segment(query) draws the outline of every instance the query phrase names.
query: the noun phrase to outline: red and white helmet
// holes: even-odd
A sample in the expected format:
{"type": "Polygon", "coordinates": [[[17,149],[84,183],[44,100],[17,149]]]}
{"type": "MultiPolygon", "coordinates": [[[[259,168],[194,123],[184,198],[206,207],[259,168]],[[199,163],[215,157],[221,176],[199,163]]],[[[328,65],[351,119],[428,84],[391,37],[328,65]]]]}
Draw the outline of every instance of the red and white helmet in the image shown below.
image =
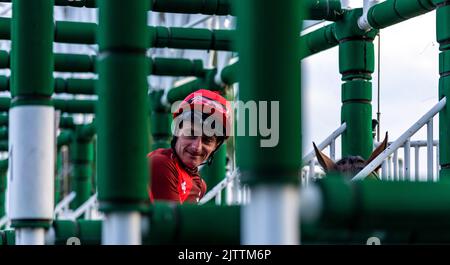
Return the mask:
{"type": "Polygon", "coordinates": [[[224,136],[226,140],[231,135],[232,125],[232,113],[231,104],[223,97],[217,92],[204,89],[200,89],[188,95],[180,104],[176,112],[173,113],[174,120],[181,115],[188,117],[195,113],[202,113],[204,118],[205,114],[208,116],[208,120],[213,120],[219,124],[223,132],[221,136],[224,136]]]}

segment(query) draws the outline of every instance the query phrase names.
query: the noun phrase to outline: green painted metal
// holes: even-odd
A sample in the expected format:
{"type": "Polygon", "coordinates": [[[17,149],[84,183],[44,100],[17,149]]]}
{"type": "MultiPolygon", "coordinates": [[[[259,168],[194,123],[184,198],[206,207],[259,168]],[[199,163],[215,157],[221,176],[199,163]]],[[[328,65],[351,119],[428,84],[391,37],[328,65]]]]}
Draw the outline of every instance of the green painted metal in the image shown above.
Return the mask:
{"type": "Polygon", "coordinates": [[[170,109],[162,104],[161,99],[165,91],[161,90],[154,90],[149,94],[150,104],[150,128],[153,140],[151,150],[155,150],[159,148],[170,148],[171,130],[172,114],[170,113],[170,109]]]}
{"type": "Polygon", "coordinates": [[[8,141],[6,140],[0,140],[0,151],[7,152],[8,152],[9,148],[8,150],[8,141]]]}
{"type": "Polygon", "coordinates": [[[304,7],[307,11],[305,15],[305,19],[314,20],[321,20],[336,21],[341,19],[344,11],[341,7],[341,0],[305,0],[304,3],[305,7],[304,7]]]}
{"type": "MultiPolygon", "coordinates": [[[[450,31],[447,26],[450,21],[450,2],[438,1],[439,6],[436,11],[436,30],[437,40],[439,43],[439,50],[441,51],[439,55],[439,72],[440,76],[439,81],[439,99],[446,97],[448,101],[450,97],[450,31]],[[446,25],[442,25],[442,23],[447,23],[446,25]]],[[[448,147],[450,143],[450,109],[448,103],[439,113],[439,159],[440,169],[439,173],[440,179],[450,179],[450,150],[448,147]]]]}
{"type": "MultiPolygon", "coordinates": [[[[6,213],[5,209],[6,205],[6,194],[7,182],[7,178],[8,160],[6,159],[4,160],[0,160],[0,218],[2,218],[6,213]]],[[[1,230],[3,228],[1,227],[0,227],[1,230]]]]}
{"type": "Polygon", "coordinates": [[[72,189],[77,195],[70,205],[72,209],[76,209],[89,199],[93,192],[92,186],[93,170],[94,153],[93,134],[91,130],[94,126],[84,125],[77,125],[73,142],[70,146],[71,156],[70,154],[71,163],[73,166],[72,179],[71,183],[72,185],[72,189]],[[92,133],[86,133],[87,130],[92,133]]]}
{"type": "MultiPolygon", "coordinates": [[[[205,181],[207,185],[208,190],[213,188],[225,178],[226,168],[226,161],[227,163],[226,154],[226,142],[215,152],[213,162],[209,165],[204,165],[200,171],[201,176],[205,181]]],[[[225,194],[223,191],[222,201],[225,201],[225,194]]],[[[211,203],[214,203],[214,200],[211,200],[211,203]]]]}
{"type": "Polygon", "coordinates": [[[325,50],[335,47],[339,43],[335,34],[335,29],[336,25],[334,23],[329,25],[322,27],[301,37],[300,38],[301,47],[303,47],[301,50],[301,57],[302,59],[325,50]]]}
{"type": "Polygon", "coordinates": [[[237,62],[235,62],[223,68],[223,69],[220,74],[221,78],[224,83],[228,85],[232,85],[237,82],[238,82],[238,73],[239,63],[237,62]]]}
{"type": "Polygon", "coordinates": [[[86,79],[66,78],[68,79],[60,78],[55,78],[55,93],[83,94],[90,95],[96,94],[95,93],[95,85],[97,80],[95,79],[86,79]]]}
{"type": "Polygon", "coordinates": [[[53,226],[55,233],[55,245],[67,245],[67,240],[71,237],[76,237],[80,239],[81,245],[101,245],[101,238],[102,228],[101,230],[102,220],[84,220],[80,219],[75,221],[67,220],[56,220],[53,222],[53,226]]]}
{"type": "Polygon", "coordinates": [[[235,49],[233,44],[235,32],[234,30],[215,30],[191,28],[169,27],[157,27],[150,27],[148,28],[150,35],[151,42],[150,43],[151,47],[160,48],[192,49],[209,50],[234,51],[235,49]]]}
{"type": "Polygon", "coordinates": [[[196,91],[200,89],[206,89],[223,92],[224,87],[219,86],[215,83],[214,78],[218,69],[210,69],[206,71],[206,75],[204,79],[197,78],[193,80],[178,86],[169,89],[167,93],[167,101],[171,104],[177,101],[181,101],[182,100],[191,93],[196,91]]]}
{"type": "Polygon", "coordinates": [[[56,156],[55,178],[54,185],[54,207],[58,204],[61,199],[61,188],[62,182],[63,160],[63,156],[61,150],[58,148],[56,156]]]}
{"type": "Polygon", "coordinates": [[[97,64],[99,77],[98,86],[99,101],[97,112],[98,135],[97,139],[98,153],[98,196],[101,210],[105,212],[116,211],[129,211],[144,210],[149,200],[147,191],[148,175],[148,168],[146,156],[149,150],[149,141],[147,81],[149,65],[146,55],[148,40],[147,19],[148,1],[142,0],[132,1],[125,6],[121,0],[98,0],[99,10],[99,55],[97,64]]]}
{"type": "Polygon", "coordinates": [[[56,72],[95,72],[95,63],[96,57],[91,55],[77,54],[72,54],[54,53],[54,67],[56,72]]]}
{"type": "Polygon", "coordinates": [[[187,204],[181,205],[159,203],[155,203],[151,209],[150,215],[150,231],[148,235],[143,238],[145,244],[207,244],[211,245],[224,244],[240,244],[240,206],[224,206],[204,205],[200,206],[187,204]]]}
{"type": "Polygon", "coordinates": [[[0,139],[3,140],[7,140],[8,138],[8,128],[6,127],[0,127],[0,139]]]}
{"type": "Polygon", "coordinates": [[[426,13],[431,11],[435,9],[436,7],[435,1],[431,0],[388,0],[375,5],[369,9],[367,17],[369,23],[373,28],[380,29],[399,23],[406,20],[426,13]]]}
{"type": "Polygon", "coordinates": [[[14,100],[20,101],[22,99],[14,99],[18,97],[42,98],[43,101],[48,102],[49,98],[53,93],[53,51],[53,1],[38,0],[31,3],[25,3],[22,1],[13,1],[13,18],[11,28],[12,53],[11,56],[11,95],[14,100]]]}
{"type": "Polygon", "coordinates": [[[347,128],[342,135],[342,157],[353,155],[358,155],[367,159],[373,151],[372,125],[372,113],[371,98],[372,92],[371,75],[374,70],[374,46],[372,42],[378,30],[373,30],[366,32],[358,28],[357,21],[362,14],[362,9],[355,9],[345,13],[343,19],[335,23],[335,35],[339,42],[339,70],[342,75],[342,94],[341,123],[347,123],[347,128]]]}
{"type": "Polygon", "coordinates": [[[97,102],[97,100],[84,99],[70,100],[56,99],[52,99],[55,109],[61,110],[62,112],[71,113],[94,113],[95,111],[95,106],[97,102]]]}
{"type": "MultiPolygon", "coordinates": [[[[209,15],[232,15],[232,3],[236,0],[149,0],[150,5],[149,9],[156,12],[177,13],[193,14],[197,13],[209,15]]],[[[55,6],[61,6],[82,7],[93,8],[97,7],[97,0],[55,0],[55,6]]],[[[0,0],[0,2],[10,3],[12,0],[0,0]]]]}
{"type": "MultiPolygon", "coordinates": [[[[125,36],[120,36],[115,38],[122,39],[124,43],[135,42],[142,37],[135,37],[135,40],[128,40],[127,34],[145,36],[146,42],[140,45],[146,48],[152,47],[159,48],[192,49],[234,51],[233,41],[235,32],[234,30],[216,30],[173,27],[156,27],[148,26],[147,30],[150,35],[144,34],[140,34],[129,29],[124,32],[125,36]]],[[[97,44],[96,38],[97,28],[97,24],[94,23],[82,22],[56,21],[54,29],[54,41],[61,43],[88,44],[97,44]]],[[[0,39],[10,39],[11,31],[9,25],[11,23],[9,18],[2,18],[0,21],[0,39]]],[[[110,30],[114,30],[116,26],[112,23],[110,30]]],[[[98,36],[100,42],[102,37],[98,36]]]]}
{"type": "Polygon", "coordinates": [[[6,229],[8,230],[0,230],[0,245],[15,245],[15,230],[11,229],[6,229]]]}
{"type": "Polygon", "coordinates": [[[260,134],[256,136],[249,136],[248,129],[245,136],[236,135],[236,162],[242,173],[242,179],[244,183],[251,184],[270,182],[287,182],[298,183],[299,162],[301,158],[301,83],[300,53],[301,45],[298,35],[301,29],[302,10],[300,1],[289,0],[283,1],[282,5],[275,1],[265,2],[262,6],[258,0],[251,0],[237,2],[238,28],[238,34],[237,39],[240,69],[238,77],[240,84],[239,100],[245,103],[252,101],[258,102],[263,101],[268,102],[268,111],[275,102],[279,102],[279,113],[267,113],[268,121],[273,114],[279,123],[278,141],[274,143],[267,143],[268,147],[261,147],[264,137],[260,134]],[[267,10],[270,10],[271,19],[267,19],[267,10]],[[264,30],[255,30],[255,25],[264,30]],[[268,33],[271,37],[267,38],[268,33]]]}
{"type": "Polygon", "coordinates": [[[151,73],[154,75],[171,76],[177,76],[181,75],[202,77],[206,74],[203,65],[203,61],[201,60],[177,59],[169,58],[156,58],[152,59],[152,65],[153,65],[151,73]]]}
{"type": "Polygon", "coordinates": [[[69,145],[72,141],[73,136],[73,132],[70,130],[65,130],[61,131],[57,138],[57,143],[58,147],[61,147],[65,145],[69,145]]]}
{"type": "Polygon", "coordinates": [[[323,199],[322,212],[318,223],[328,227],[351,229],[434,229],[448,229],[450,225],[450,195],[448,191],[450,187],[450,181],[441,181],[437,183],[427,182],[384,182],[368,180],[351,184],[342,178],[338,177],[329,177],[319,183],[323,199]]]}
{"type": "Polygon", "coordinates": [[[151,7],[152,11],[161,12],[176,13],[180,13],[193,14],[198,13],[210,15],[229,15],[233,14],[232,6],[235,4],[236,0],[154,0],[151,7]]]}

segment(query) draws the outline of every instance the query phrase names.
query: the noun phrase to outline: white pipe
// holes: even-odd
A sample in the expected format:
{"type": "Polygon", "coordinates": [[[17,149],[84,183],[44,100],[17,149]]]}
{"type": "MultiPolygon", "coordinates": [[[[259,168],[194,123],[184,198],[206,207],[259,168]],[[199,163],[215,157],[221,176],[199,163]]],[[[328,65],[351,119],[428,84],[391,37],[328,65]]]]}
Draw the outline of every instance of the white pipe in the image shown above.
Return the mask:
{"type": "Polygon", "coordinates": [[[421,147],[417,146],[415,148],[414,146],[415,154],[415,174],[414,181],[419,181],[419,148],[421,147]]]}
{"type": "Polygon", "coordinates": [[[440,168],[439,161],[439,145],[437,145],[436,148],[436,181],[439,181],[440,178],[439,175],[440,177],[439,172],[440,174],[439,169],[440,168]]]}
{"type": "Polygon", "coordinates": [[[372,29],[372,27],[369,23],[367,17],[368,12],[371,7],[379,3],[381,1],[377,0],[364,0],[363,7],[363,12],[362,16],[358,19],[358,23],[357,21],[358,26],[361,30],[368,31],[372,29]]]}
{"type": "Polygon", "coordinates": [[[388,176],[387,171],[387,164],[386,160],[384,161],[383,161],[381,169],[382,169],[381,174],[381,180],[388,180],[387,177],[388,176]]]}
{"type": "Polygon", "coordinates": [[[351,179],[354,181],[363,179],[380,165],[385,158],[390,155],[402,145],[409,138],[428,122],[432,117],[440,111],[446,104],[446,98],[444,97],[429,111],[424,115],[413,125],[406,131],[395,141],[390,145],[376,158],[370,163],[354,177],[351,179]]]}
{"type": "Polygon", "coordinates": [[[410,152],[410,138],[408,138],[405,143],[404,148],[404,179],[409,180],[410,180],[411,173],[410,172],[410,157],[411,159],[410,152]]]}
{"type": "Polygon", "coordinates": [[[305,185],[308,186],[309,184],[310,179],[311,181],[314,180],[315,172],[315,161],[314,159],[309,162],[309,173],[305,180],[305,185]]]}
{"type": "Polygon", "coordinates": [[[102,226],[102,245],[141,245],[141,216],[139,212],[114,212],[105,215],[102,226]]]}
{"type": "Polygon", "coordinates": [[[80,206],[70,215],[69,219],[74,220],[75,220],[88,211],[92,206],[96,204],[97,200],[97,193],[96,193],[93,195],[86,201],[80,206]]]}
{"type": "Polygon", "coordinates": [[[301,220],[302,223],[316,223],[319,219],[321,215],[323,200],[322,194],[319,188],[315,183],[306,188],[302,188],[300,192],[300,198],[301,220]]]}
{"type": "Polygon", "coordinates": [[[330,144],[330,157],[334,162],[335,158],[335,139],[333,139],[330,144]]]}
{"type": "MultiPolygon", "coordinates": [[[[344,123],[338,128],[330,135],[323,141],[317,145],[318,150],[322,150],[327,146],[335,139],[345,131],[346,127],[346,123],[344,123]]],[[[316,151],[312,150],[307,155],[303,157],[302,162],[303,165],[307,165],[315,156],[315,152],[316,151]]]]}
{"type": "Polygon", "coordinates": [[[433,181],[433,134],[433,120],[432,118],[428,121],[427,126],[427,181],[433,181]]]}
{"type": "Polygon", "coordinates": [[[399,159],[398,162],[398,178],[400,181],[404,181],[405,180],[404,177],[403,164],[403,160],[399,159]]]}
{"type": "Polygon", "coordinates": [[[56,217],[65,207],[71,203],[76,196],[76,193],[73,191],[68,195],[55,206],[54,215],[55,217],[53,218],[57,218],[56,217]]]}
{"type": "MultiPolygon", "coordinates": [[[[207,202],[213,198],[218,194],[233,181],[240,175],[238,174],[240,174],[238,169],[237,169],[228,177],[227,177],[220,182],[206,194],[205,195],[199,202],[198,204],[201,205],[207,202]]],[[[234,193],[232,196],[234,197],[234,193]]]]}
{"type": "Polygon", "coordinates": [[[252,195],[251,202],[241,208],[242,238],[242,244],[247,245],[286,245],[299,244],[299,187],[292,185],[260,185],[252,188],[252,195]]]}
{"type": "Polygon", "coordinates": [[[398,171],[398,157],[397,152],[398,154],[397,149],[394,153],[393,158],[393,176],[395,181],[398,181],[399,180],[398,171]]]}
{"type": "Polygon", "coordinates": [[[15,230],[16,236],[16,240],[15,244],[18,245],[44,245],[45,243],[45,229],[43,228],[18,228],[15,230]]]}
{"type": "Polygon", "coordinates": [[[393,180],[392,168],[391,161],[391,157],[390,155],[387,159],[387,165],[388,171],[387,169],[388,175],[387,181],[388,180],[393,180]]]}

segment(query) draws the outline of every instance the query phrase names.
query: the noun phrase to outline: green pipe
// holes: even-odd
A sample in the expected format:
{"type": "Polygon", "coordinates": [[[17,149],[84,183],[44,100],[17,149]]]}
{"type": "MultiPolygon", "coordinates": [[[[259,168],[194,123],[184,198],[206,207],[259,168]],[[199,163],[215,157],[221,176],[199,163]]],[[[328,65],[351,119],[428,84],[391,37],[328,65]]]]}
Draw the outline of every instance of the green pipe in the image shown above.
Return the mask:
{"type": "Polygon", "coordinates": [[[0,113],[0,126],[8,126],[9,119],[8,118],[8,114],[6,113],[0,113]]]}
{"type": "Polygon", "coordinates": [[[341,7],[341,0],[308,0],[304,2],[305,10],[307,10],[305,19],[312,20],[321,20],[336,21],[341,19],[344,11],[341,7]]]}
{"type": "Polygon", "coordinates": [[[177,101],[183,100],[187,95],[200,89],[207,89],[217,91],[223,91],[224,87],[219,86],[215,83],[214,78],[218,69],[208,69],[205,78],[201,79],[202,78],[197,78],[193,80],[178,86],[169,89],[167,93],[167,101],[171,104],[177,101]]]}
{"type": "Polygon", "coordinates": [[[215,30],[191,28],[170,27],[170,28],[157,26],[159,27],[149,27],[149,30],[151,38],[151,47],[158,48],[192,49],[228,51],[234,51],[235,47],[231,44],[234,40],[234,30],[215,30]]]}
{"type": "Polygon", "coordinates": [[[238,62],[235,62],[223,68],[220,74],[221,78],[223,82],[224,83],[228,85],[232,85],[237,82],[238,82],[238,70],[239,66],[238,62]]]}
{"type": "Polygon", "coordinates": [[[0,139],[3,140],[7,140],[8,138],[8,128],[6,127],[1,127],[0,130],[0,139]]]}
{"type": "Polygon", "coordinates": [[[74,54],[54,53],[54,66],[56,72],[95,72],[95,64],[96,56],[90,55],[78,54],[74,54]]]}
{"type": "MultiPolygon", "coordinates": [[[[218,184],[225,178],[226,168],[226,161],[227,163],[226,154],[226,142],[215,152],[213,162],[209,165],[205,165],[200,171],[201,176],[205,181],[207,185],[208,190],[210,190],[218,184]]],[[[226,193],[222,192],[222,202],[226,201],[225,200],[225,194],[226,193]]],[[[214,200],[211,200],[211,203],[214,203],[214,200]]]]}
{"type": "Polygon", "coordinates": [[[376,29],[381,29],[401,22],[406,20],[426,13],[431,11],[435,9],[438,2],[444,2],[441,0],[438,1],[434,0],[388,0],[383,2],[382,2],[375,5],[370,8],[367,15],[368,21],[371,26],[376,29]]]}
{"type": "Polygon", "coordinates": [[[153,58],[152,61],[152,72],[151,70],[152,75],[169,76],[182,76],[180,75],[203,77],[205,74],[205,70],[203,66],[203,61],[201,60],[178,59],[172,58],[153,58]]]}
{"type": "MultiPolygon", "coordinates": [[[[191,28],[171,27],[159,27],[147,26],[148,33],[150,36],[146,41],[146,48],[164,48],[187,49],[212,50],[234,51],[232,43],[235,30],[215,30],[191,28]]],[[[97,26],[95,23],[81,22],[55,21],[54,41],[62,43],[89,44],[97,44],[96,38],[97,26]]],[[[0,39],[10,39],[10,18],[0,18],[0,39]]]]}
{"type": "Polygon", "coordinates": [[[71,113],[94,113],[95,111],[95,107],[97,103],[97,100],[85,99],[70,100],[60,99],[52,99],[55,109],[61,110],[62,112],[71,113]]]}
{"type": "MultiPolygon", "coordinates": [[[[149,9],[155,12],[176,13],[194,14],[196,13],[208,15],[232,15],[232,4],[234,0],[152,0],[154,1],[149,0],[150,5],[149,9]]],[[[96,0],[55,0],[55,6],[61,6],[82,7],[93,8],[97,7],[96,0]]],[[[0,2],[10,3],[12,0],[0,0],[0,2]]]]}
{"type": "Polygon", "coordinates": [[[11,229],[7,229],[9,230],[0,230],[0,245],[15,245],[15,230],[11,229]]]}
{"type": "Polygon", "coordinates": [[[149,233],[144,238],[144,244],[160,244],[164,245],[171,244],[207,244],[211,245],[224,244],[240,244],[240,206],[191,205],[187,204],[183,205],[178,205],[163,203],[155,203],[151,209],[149,225],[150,229],[149,233]],[[202,219],[202,222],[197,221],[202,219]]]}
{"type": "Polygon", "coordinates": [[[372,125],[372,108],[371,104],[372,96],[372,92],[371,75],[374,70],[374,49],[373,40],[377,33],[377,30],[372,30],[368,32],[363,31],[358,28],[357,21],[362,14],[362,9],[355,9],[344,14],[344,18],[336,23],[335,30],[337,39],[339,40],[339,70],[342,75],[342,92],[341,123],[347,123],[347,128],[342,135],[342,157],[353,155],[358,155],[366,159],[369,157],[373,150],[372,125]]]}
{"type": "Polygon", "coordinates": [[[149,95],[151,112],[150,110],[150,128],[152,136],[153,141],[151,149],[152,151],[161,148],[170,148],[171,128],[172,116],[169,109],[161,103],[161,98],[165,92],[162,90],[153,90],[149,95]]]}
{"type": "Polygon", "coordinates": [[[59,124],[59,128],[68,129],[75,129],[75,122],[73,117],[71,116],[61,116],[60,119],[59,124]]]}
{"type": "Polygon", "coordinates": [[[67,220],[55,220],[53,223],[53,228],[55,232],[55,245],[66,245],[68,239],[72,237],[76,237],[80,239],[81,245],[101,245],[101,238],[102,228],[101,230],[102,220],[86,220],[80,219],[75,221],[67,220]]]}
{"type": "MultiPolygon", "coordinates": [[[[6,213],[5,209],[6,207],[6,197],[7,179],[8,159],[4,159],[6,160],[0,160],[0,218],[2,218],[6,213]]],[[[0,229],[4,229],[1,226],[0,229]]]]}
{"type": "Polygon", "coordinates": [[[8,141],[6,140],[0,140],[0,151],[4,152],[8,152],[9,150],[8,141]]]}
{"type": "Polygon", "coordinates": [[[69,145],[72,141],[73,136],[73,132],[70,130],[65,130],[61,131],[57,138],[57,146],[60,147],[64,146],[65,145],[69,145]]]}
{"type": "Polygon", "coordinates": [[[54,206],[56,206],[59,202],[61,198],[61,187],[63,179],[62,177],[63,167],[63,157],[60,148],[57,149],[56,160],[55,174],[54,189],[54,206]]]}
{"type": "Polygon", "coordinates": [[[66,78],[68,79],[60,78],[55,78],[55,93],[62,93],[79,94],[94,95],[95,93],[95,87],[96,79],[86,79],[66,78]]]}
{"type": "Polygon", "coordinates": [[[94,154],[93,135],[87,136],[86,130],[88,130],[88,125],[77,125],[76,127],[74,140],[70,147],[71,155],[71,164],[73,165],[72,184],[72,189],[77,195],[70,205],[72,209],[76,209],[89,199],[92,194],[92,188],[93,166],[94,154]]]}
{"type": "Polygon", "coordinates": [[[235,4],[236,0],[172,0],[154,0],[151,6],[151,10],[156,12],[179,13],[193,14],[197,13],[209,15],[231,15],[234,13],[232,7],[235,4]]]}
{"type": "Polygon", "coordinates": [[[318,184],[321,192],[322,203],[320,216],[316,223],[328,227],[346,229],[439,229],[443,230],[450,228],[450,195],[448,191],[450,187],[450,181],[441,181],[437,183],[427,182],[384,182],[367,180],[355,183],[349,183],[342,178],[334,176],[325,179],[318,184]]]}
{"type": "MultiPolygon", "coordinates": [[[[13,0],[12,9],[12,21],[10,18],[11,52],[11,107],[10,112],[14,114],[10,121],[10,125],[20,131],[25,129],[18,119],[35,119],[46,123],[54,114],[51,97],[54,91],[53,68],[53,43],[54,37],[53,0],[37,0],[28,2],[13,0]]],[[[53,174],[47,174],[42,168],[54,167],[54,156],[46,151],[54,148],[52,138],[43,132],[53,131],[55,125],[51,124],[42,127],[34,126],[26,128],[29,135],[14,135],[10,140],[17,157],[26,156],[30,150],[43,156],[39,157],[33,155],[25,161],[17,159],[11,162],[11,169],[16,179],[11,184],[11,196],[18,199],[14,202],[14,209],[9,213],[11,217],[11,226],[18,229],[28,228],[40,230],[48,227],[52,220],[52,213],[54,192],[53,188],[54,178],[53,174]],[[26,165],[37,169],[32,176],[28,173],[15,174],[14,168],[20,168],[26,165]],[[30,135],[37,135],[34,141],[24,144],[30,135]],[[24,183],[30,184],[25,195],[22,185],[24,183]],[[37,209],[30,214],[27,209],[37,209]],[[38,181],[40,185],[35,185],[38,181]]],[[[43,244],[43,238],[37,237],[33,243],[43,244]]],[[[29,244],[25,239],[18,244],[29,244]]]]}
{"type": "MultiPolygon", "coordinates": [[[[450,98],[450,31],[448,27],[450,20],[450,3],[442,1],[435,1],[438,5],[436,12],[436,33],[440,51],[439,58],[439,72],[440,76],[439,81],[439,99],[446,97],[448,101],[450,98]]],[[[440,179],[450,179],[450,150],[448,147],[450,143],[450,111],[449,104],[447,104],[439,113],[439,159],[440,169],[439,173],[440,179]]]]}
{"type": "Polygon", "coordinates": [[[128,2],[125,6],[121,0],[98,0],[99,10],[99,29],[98,33],[99,51],[97,62],[99,78],[98,83],[98,90],[99,100],[96,112],[98,125],[97,143],[98,149],[98,196],[101,211],[108,213],[114,213],[118,211],[144,211],[148,202],[147,184],[149,180],[147,160],[146,156],[149,150],[149,144],[147,78],[150,66],[146,56],[150,33],[147,29],[147,18],[148,2],[144,0],[128,2]]]}
{"type": "Polygon", "coordinates": [[[301,37],[300,38],[301,47],[303,47],[301,50],[301,57],[302,59],[325,50],[332,48],[338,45],[338,40],[335,34],[336,27],[335,23],[322,27],[301,37]]]}
{"type": "MultiPolygon", "coordinates": [[[[298,35],[301,29],[301,1],[283,1],[283,6],[276,1],[265,2],[262,6],[259,0],[238,1],[237,15],[239,19],[237,40],[240,70],[238,74],[240,85],[239,100],[245,103],[256,102],[267,102],[268,120],[276,120],[279,124],[279,129],[268,139],[260,134],[255,137],[246,132],[244,136],[236,135],[236,161],[242,173],[243,182],[250,185],[270,182],[283,183],[298,183],[298,177],[299,161],[301,161],[301,96],[300,39],[298,35]],[[266,17],[267,9],[271,14],[271,20],[266,17]],[[255,25],[266,30],[255,30],[255,25]],[[279,111],[269,111],[276,108],[278,103],[279,111]],[[267,38],[268,33],[271,37],[267,38]]],[[[240,115],[247,116],[244,108],[239,108],[240,115]]],[[[244,120],[237,126],[248,127],[244,120]]]]}

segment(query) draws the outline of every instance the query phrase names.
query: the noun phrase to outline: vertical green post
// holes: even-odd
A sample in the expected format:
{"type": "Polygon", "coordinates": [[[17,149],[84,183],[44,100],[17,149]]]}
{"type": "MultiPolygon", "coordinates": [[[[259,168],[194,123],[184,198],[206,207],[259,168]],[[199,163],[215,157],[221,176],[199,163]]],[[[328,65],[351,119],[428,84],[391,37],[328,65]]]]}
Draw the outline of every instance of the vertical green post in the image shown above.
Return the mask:
{"type": "Polygon", "coordinates": [[[94,150],[94,146],[92,136],[84,137],[80,135],[80,129],[85,125],[77,125],[76,131],[76,135],[70,148],[71,152],[71,162],[73,167],[72,176],[72,182],[71,180],[72,189],[76,194],[75,198],[71,204],[71,209],[76,209],[89,199],[92,194],[92,182],[93,170],[94,150]]]}
{"type": "Polygon", "coordinates": [[[106,219],[102,226],[104,230],[102,244],[141,244],[140,217],[140,212],[145,210],[149,200],[147,192],[148,174],[146,155],[149,149],[147,78],[149,67],[149,61],[146,56],[146,52],[149,41],[147,22],[147,13],[150,1],[146,0],[137,0],[126,2],[122,0],[98,0],[99,24],[98,33],[99,55],[97,59],[97,67],[99,76],[98,85],[98,105],[96,110],[98,121],[98,190],[100,208],[106,215],[106,219]]]}
{"type": "Polygon", "coordinates": [[[439,174],[440,179],[450,179],[450,106],[449,108],[450,100],[450,29],[448,25],[450,24],[450,2],[442,0],[436,1],[437,6],[436,15],[436,28],[437,40],[440,46],[439,47],[440,52],[439,57],[439,72],[440,76],[439,83],[439,100],[446,96],[447,100],[447,104],[439,113],[439,163],[441,168],[439,174]]]}
{"type": "Polygon", "coordinates": [[[37,0],[29,1],[13,0],[12,5],[11,46],[11,100],[9,126],[9,165],[10,171],[8,184],[11,189],[9,194],[11,225],[15,228],[18,245],[39,245],[44,244],[45,228],[49,227],[53,217],[54,195],[55,135],[55,116],[51,98],[54,88],[53,71],[54,67],[53,58],[54,21],[53,16],[54,0],[37,0]]]}
{"type": "Polygon", "coordinates": [[[236,139],[236,154],[237,164],[242,174],[242,182],[251,186],[252,192],[252,202],[243,209],[242,219],[243,225],[242,244],[298,244],[298,239],[298,173],[301,161],[301,96],[300,41],[299,34],[302,23],[302,1],[286,0],[282,2],[272,1],[249,0],[236,2],[237,26],[237,46],[239,54],[240,71],[238,76],[240,84],[239,93],[239,100],[251,109],[250,105],[257,106],[249,111],[239,106],[237,127],[246,128],[245,136],[240,135],[239,130],[236,139]],[[269,212],[256,210],[268,207],[263,200],[270,196],[276,206],[269,212]],[[264,123],[273,130],[268,134],[262,130],[264,123]],[[259,130],[253,126],[251,121],[257,120],[259,130]],[[257,131],[256,136],[250,134],[248,129],[257,131]]]}
{"type": "Polygon", "coordinates": [[[150,92],[150,119],[151,125],[150,125],[152,137],[152,146],[151,151],[155,150],[159,148],[170,148],[171,128],[172,116],[169,109],[161,103],[161,98],[165,92],[162,90],[158,90],[150,92]]]}
{"type": "MultiPolygon", "coordinates": [[[[226,142],[219,147],[214,156],[213,162],[209,165],[204,165],[200,172],[202,177],[205,181],[207,185],[208,190],[211,190],[213,188],[225,178],[226,168],[226,142]]],[[[221,200],[222,205],[225,197],[225,192],[222,192],[221,200]]]]}
{"type": "MultiPolygon", "coordinates": [[[[5,210],[6,206],[5,204],[6,202],[6,198],[7,178],[8,160],[0,160],[0,219],[6,214],[5,210]]],[[[4,227],[0,227],[1,230],[4,227]]]]}
{"type": "Polygon", "coordinates": [[[63,156],[61,151],[59,147],[57,151],[56,164],[55,173],[54,192],[54,205],[56,206],[59,201],[60,201],[61,197],[61,186],[62,182],[63,162],[63,156]]]}
{"type": "Polygon", "coordinates": [[[356,9],[344,14],[344,18],[336,23],[336,36],[339,41],[339,70],[342,75],[342,96],[341,123],[346,123],[347,127],[342,136],[342,157],[353,155],[358,155],[366,159],[369,157],[373,149],[372,126],[372,108],[371,104],[372,96],[372,90],[371,75],[374,70],[374,49],[373,40],[377,33],[376,30],[365,32],[359,29],[357,23],[358,18],[362,15],[362,9],[356,9]]]}

